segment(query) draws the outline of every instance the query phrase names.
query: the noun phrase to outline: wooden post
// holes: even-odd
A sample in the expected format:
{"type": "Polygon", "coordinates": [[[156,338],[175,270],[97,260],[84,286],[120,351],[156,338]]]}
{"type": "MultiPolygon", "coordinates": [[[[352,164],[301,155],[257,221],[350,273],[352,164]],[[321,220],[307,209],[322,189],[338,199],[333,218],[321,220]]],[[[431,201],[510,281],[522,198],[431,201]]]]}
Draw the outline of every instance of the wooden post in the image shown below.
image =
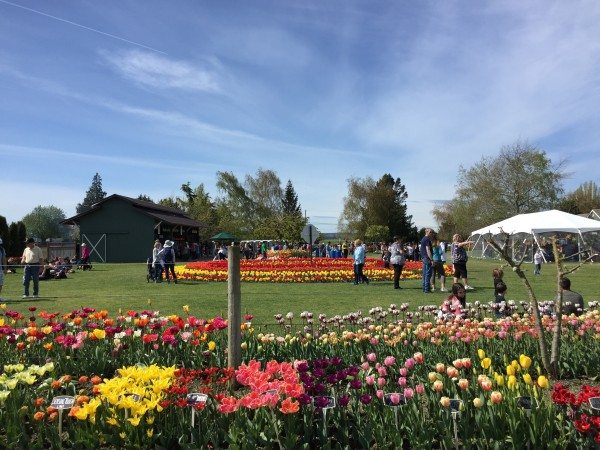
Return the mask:
{"type": "Polygon", "coordinates": [[[237,368],[241,363],[241,287],[240,264],[240,247],[234,243],[228,247],[228,367],[233,368],[237,368]]]}

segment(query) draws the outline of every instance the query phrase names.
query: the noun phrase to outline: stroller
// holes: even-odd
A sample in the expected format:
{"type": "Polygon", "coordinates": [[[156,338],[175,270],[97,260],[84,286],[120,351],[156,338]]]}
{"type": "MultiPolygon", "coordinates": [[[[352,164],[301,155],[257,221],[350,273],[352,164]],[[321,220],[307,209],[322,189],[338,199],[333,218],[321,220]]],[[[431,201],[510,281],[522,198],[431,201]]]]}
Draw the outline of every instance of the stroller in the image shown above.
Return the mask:
{"type": "Polygon", "coordinates": [[[148,257],[147,260],[147,274],[146,276],[148,284],[150,281],[154,281],[155,277],[154,276],[154,270],[152,262],[152,257],[148,257]]]}
{"type": "Polygon", "coordinates": [[[162,269],[160,265],[159,265],[155,268],[153,264],[153,258],[148,256],[147,261],[147,273],[146,277],[148,283],[152,281],[153,282],[161,282],[162,280],[162,269]]]}

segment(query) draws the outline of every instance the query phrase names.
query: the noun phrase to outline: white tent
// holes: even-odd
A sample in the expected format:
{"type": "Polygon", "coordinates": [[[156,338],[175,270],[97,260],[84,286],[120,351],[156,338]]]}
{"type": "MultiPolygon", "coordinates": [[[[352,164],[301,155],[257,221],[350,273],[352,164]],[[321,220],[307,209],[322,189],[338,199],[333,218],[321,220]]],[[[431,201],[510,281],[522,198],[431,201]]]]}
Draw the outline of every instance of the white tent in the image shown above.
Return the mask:
{"type": "MultiPolygon", "coordinates": [[[[482,256],[486,254],[487,244],[483,239],[498,235],[505,233],[519,239],[523,240],[523,237],[531,239],[540,247],[539,236],[543,234],[569,233],[577,236],[579,247],[587,243],[582,234],[586,233],[600,231],[600,225],[599,221],[571,214],[556,210],[550,210],[534,213],[524,214],[520,214],[477,230],[473,231],[471,235],[472,240],[476,240],[475,248],[480,248],[482,256]]],[[[513,245],[515,240],[513,237],[513,245]]]]}

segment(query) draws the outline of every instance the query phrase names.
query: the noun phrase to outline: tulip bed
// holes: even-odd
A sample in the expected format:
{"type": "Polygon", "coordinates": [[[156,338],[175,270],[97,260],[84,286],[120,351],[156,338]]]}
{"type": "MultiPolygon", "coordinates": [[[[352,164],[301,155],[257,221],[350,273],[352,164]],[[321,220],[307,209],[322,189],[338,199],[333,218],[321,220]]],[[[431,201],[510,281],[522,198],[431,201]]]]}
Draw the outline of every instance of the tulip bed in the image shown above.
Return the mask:
{"type": "MultiPolygon", "coordinates": [[[[588,405],[588,399],[600,395],[599,388],[585,384],[577,393],[558,383],[552,386],[536,359],[537,332],[527,312],[500,319],[486,318],[486,311],[469,319],[435,320],[427,307],[415,312],[392,304],[388,309],[374,308],[364,317],[359,313],[330,317],[303,312],[298,320],[290,313],[276,317],[280,333],[262,333],[252,327],[252,315],[246,315],[242,328],[243,364],[234,370],[226,368],[226,321],[218,317],[206,321],[191,314],[187,306],[181,315],[162,316],[158,311],[128,311],[112,318],[104,311],[84,308],[64,314],[40,312],[31,306],[29,317],[3,307],[0,324],[0,448],[455,448],[527,448],[590,448],[600,442],[600,421],[588,405]],[[62,411],[51,404],[60,394],[75,397],[73,406],[62,411]],[[532,410],[522,408],[530,402],[532,410]]],[[[564,376],[582,379],[597,375],[600,364],[600,311],[594,302],[582,317],[567,317],[563,325],[563,354],[560,364],[564,376]]],[[[552,330],[555,318],[545,317],[543,333],[552,330]]]]}
{"type": "MultiPolygon", "coordinates": [[[[348,258],[285,258],[273,258],[260,260],[240,260],[241,280],[249,282],[290,282],[294,283],[311,282],[349,282],[354,280],[353,260],[348,258]]],[[[194,262],[175,267],[178,278],[199,281],[227,281],[228,264],[226,260],[216,261],[194,262]]],[[[367,258],[365,263],[364,270],[365,275],[373,281],[391,281],[393,277],[393,269],[384,267],[382,259],[367,258]]],[[[402,272],[402,279],[418,279],[422,277],[422,263],[418,261],[407,261],[402,272]]],[[[447,277],[452,274],[451,266],[445,266],[447,277]]]]}

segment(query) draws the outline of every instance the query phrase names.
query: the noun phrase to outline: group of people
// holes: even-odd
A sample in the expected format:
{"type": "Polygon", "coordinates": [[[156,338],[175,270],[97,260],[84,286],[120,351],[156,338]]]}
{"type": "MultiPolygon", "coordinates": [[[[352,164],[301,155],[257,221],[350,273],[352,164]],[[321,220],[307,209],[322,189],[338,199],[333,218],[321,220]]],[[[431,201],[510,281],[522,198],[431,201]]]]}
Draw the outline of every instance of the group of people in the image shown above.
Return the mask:
{"type": "MultiPolygon", "coordinates": [[[[21,257],[16,263],[10,263],[15,266],[9,266],[9,259],[3,246],[3,241],[0,237],[0,295],[4,284],[5,275],[9,272],[9,267],[12,267],[11,272],[16,273],[16,268],[19,261],[23,268],[23,293],[22,298],[29,298],[31,292],[33,298],[39,297],[39,281],[43,280],[62,279],[67,278],[67,273],[73,273],[76,260],[67,256],[63,257],[57,257],[49,261],[45,262],[41,248],[36,245],[35,239],[29,238],[25,241],[26,246],[21,257]],[[30,291],[30,287],[33,283],[33,292],[30,291]]],[[[89,250],[86,257],[89,259],[89,250]]],[[[85,249],[84,243],[81,249],[85,249]]],[[[80,268],[82,263],[80,259],[80,268]]]]}
{"type": "Polygon", "coordinates": [[[173,248],[174,242],[170,240],[165,241],[164,245],[157,239],[154,243],[151,257],[148,262],[148,267],[147,282],[152,281],[156,283],[159,283],[163,281],[163,273],[164,273],[167,283],[171,283],[171,278],[176,285],[177,281],[177,277],[174,269],[176,256],[173,248]]]}

